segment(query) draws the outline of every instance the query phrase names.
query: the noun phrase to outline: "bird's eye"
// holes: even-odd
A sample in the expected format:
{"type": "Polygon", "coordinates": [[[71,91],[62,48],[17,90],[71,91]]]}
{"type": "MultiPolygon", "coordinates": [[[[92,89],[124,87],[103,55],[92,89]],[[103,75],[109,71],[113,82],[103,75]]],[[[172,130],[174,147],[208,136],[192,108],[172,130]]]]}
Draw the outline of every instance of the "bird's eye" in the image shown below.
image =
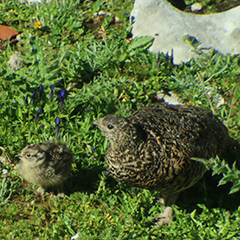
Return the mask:
{"type": "Polygon", "coordinates": [[[27,157],[30,157],[32,155],[28,154],[27,157]]]}
{"type": "Polygon", "coordinates": [[[108,127],[108,129],[113,129],[114,127],[114,126],[109,124],[108,127]]]}

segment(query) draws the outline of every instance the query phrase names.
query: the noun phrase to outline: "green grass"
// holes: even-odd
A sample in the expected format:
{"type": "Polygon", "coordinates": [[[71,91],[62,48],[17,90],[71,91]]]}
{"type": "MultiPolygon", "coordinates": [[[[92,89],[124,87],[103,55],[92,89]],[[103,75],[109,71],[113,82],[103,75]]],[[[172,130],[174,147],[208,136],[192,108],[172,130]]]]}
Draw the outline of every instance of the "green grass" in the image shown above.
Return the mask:
{"type": "Polygon", "coordinates": [[[158,101],[156,98],[157,92],[174,91],[186,103],[212,110],[227,126],[232,137],[240,141],[239,128],[240,111],[239,100],[240,56],[229,55],[225,56],[213,51],[210,56],[200,55],[199,58],[178,66],[171,64],[164,54],[156,55],[149,53],[147,49],[152,44],[152,38],[147,37],[131,40],[129,17],[132,7],[132,1],[54,1],[48,4],[22,5],[15,1],[2,1],[0,8],[0,25],[10,25],[20,32],[20,42],[0,42],[0,148],[0,154],[8,159],[7,163],[0,165],[6,174],[0,177],[0,239],[68,239],[78,232],[81,239],[240,239],[240,214],[239,199],[240,179],[239,166],[231,165],[235,161],[239,161],[239,152],[226,153],[226,157],[232,161],[229,165],[217,158],[209,161],[206,166],[213,169],[214,177],[208,172],[200,182],[190,189],[182,193],[174,209],[173,223],[156,230],[154,220],[164,209],[157,200],[157,192],[152,193],[146,190],[136,189],[117,182],[105,172],[105,156],[107,141],[99,130],[90,124],[93,120],[110,113],[114,113],[127,116],[139,108],[158,101]],[[65,193],[72,198],[56,199],[52,197],[52,192],[47,193],[45,198],[35,197],[36,186],[27,183],[19,177],[15,167],[18,160],[14,157],[25,145],[45,141],[49,139],[66,142],[73,153],[74,157],[70,179],[65,183],[65,193]],[[15,51],[22,52],[20,57],[24,60],[22,69],[10,72],[7,61],[15,51]],[[60,134],[56,134],[55,118],[60,117],[60,134]],[[223,105],[217,106],[218,96],[222,96],[225,101],[223,105]],[[66,97],[62,100],[57,92],[64,89],[66,97]],[[101,11],[106,12],[104,16],[95,15],[101,11]],[[39,85],[43,85],[43,93],[39,91],[39,85]],[[36,22],[40,23],[40,28],[36,28],[36,22]],[[51,95],[51,86],[55,87],[51,95]],[[40,107],[41,113],[36,117],[40,107]]]}

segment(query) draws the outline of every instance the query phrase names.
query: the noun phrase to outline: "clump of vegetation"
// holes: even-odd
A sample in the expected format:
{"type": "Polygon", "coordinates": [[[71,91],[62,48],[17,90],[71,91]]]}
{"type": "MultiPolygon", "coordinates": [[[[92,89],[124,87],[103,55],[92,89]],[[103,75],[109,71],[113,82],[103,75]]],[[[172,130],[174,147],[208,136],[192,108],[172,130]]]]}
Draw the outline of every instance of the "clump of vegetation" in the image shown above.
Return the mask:
{"type": "Polygon", "coordinates": [[[112,112],[126,117],[136,110],[157,101],[157,92],[174,92],[186,103],[212,110],[227,126],[232,137],[239,141],[239,123],[240,115],[239,96],[240,56],[224,55],[214,52],[209,56],[201,55],[199,58],[178,66],[173,65],[170,58],[163,54],[155,55],[147,51],[153,41],[151,37],[132,39],[129,23],[129,17],[133,1],[82,1],[78,0],[68,1],[52,1],[33,4],[22,4],[16,1],[3,1],[0,5],[0,24],[13,26],[19,33],[18,40],[0,41],[0,154],[6,160],[1,164],[0,195],[0,214],[1,228],[0,235],[2,239],[68,239],[78,232],[79,239],[234,239],[240,238],[239,178],[238,152],[227,153],[232,162],[228,163],[218,158],[212,160],[207,163],[216,177],[207,176],[193,188],[183,193],[179,202],[174,208],[174,223],[157,230],[152,223],[161,210],[161,204],[155,201],[158,193],[133,188],[117,182],[105,171],[105,155],[107,143],[101,132],[92,126],[92,121],[112,112]],[[35,197],[35,186],[27,184],[19,177],[15,167],[17,160],[15,156],[25,145],[42,142],[48,140],[66,142],[73,153],[74,157],[70,179],[65,183],[65,192],[71,199],[51,198],[51,192],[46,194],[45,198],[35,197]],[[18,51],[23,61],[21,70],[13,71],[8,68],[9,57],[18,51]],[[216,187],[219,181],[222,186],[216,187]]]}

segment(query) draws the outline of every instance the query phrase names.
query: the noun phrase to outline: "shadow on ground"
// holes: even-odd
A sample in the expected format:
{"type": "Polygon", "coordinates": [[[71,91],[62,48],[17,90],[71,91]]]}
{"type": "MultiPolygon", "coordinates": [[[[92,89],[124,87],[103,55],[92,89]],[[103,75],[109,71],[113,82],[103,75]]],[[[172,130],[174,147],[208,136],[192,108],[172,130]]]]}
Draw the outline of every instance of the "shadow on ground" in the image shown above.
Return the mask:
{"type": "MultiPolygon", "coordinates": [[[[205,173],[205,174],[201,180],[197,184],[181,193],[177,205],[188,210],[190,212],[196,208],[197,204],[205,204],[207,208],[211,209],[212,208],[223,208],[227,210],[232,211],[236,210],[239,206],[240,192],[237,192],[233,194],[229,194],[233,183],[228,183],[224,185],[218,186],[218,184],[222,177],[222,174],[218,175],[212,176],[212,171],[210,170],[205,173]]],[[[237,164],[236,165],[239,170],[240,168],[240,149],[234,152],[230,150],[224,153],[221,157],[227,161],[231,167],[233,162],[237,160],[237,164]]]]}

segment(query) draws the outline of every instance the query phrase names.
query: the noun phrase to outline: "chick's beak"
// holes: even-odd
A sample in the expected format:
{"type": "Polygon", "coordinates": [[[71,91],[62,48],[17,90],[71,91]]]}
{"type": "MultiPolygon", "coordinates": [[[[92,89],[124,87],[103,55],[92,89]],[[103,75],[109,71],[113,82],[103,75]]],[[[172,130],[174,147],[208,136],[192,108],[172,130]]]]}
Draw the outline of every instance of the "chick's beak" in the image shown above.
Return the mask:
{"type": "Polygon", "coordinates": [[[99,126],[97,127],[101,126],[101,119],[102,118],[98,119],[92,122],[92,124],[95,126],[99,126]]]}
{"type": "Polygon", "coordinates": [[[97,126],[98,124],[97,125],[97,120],[96,120],[92,122],[92,125],[97,126]]]}

